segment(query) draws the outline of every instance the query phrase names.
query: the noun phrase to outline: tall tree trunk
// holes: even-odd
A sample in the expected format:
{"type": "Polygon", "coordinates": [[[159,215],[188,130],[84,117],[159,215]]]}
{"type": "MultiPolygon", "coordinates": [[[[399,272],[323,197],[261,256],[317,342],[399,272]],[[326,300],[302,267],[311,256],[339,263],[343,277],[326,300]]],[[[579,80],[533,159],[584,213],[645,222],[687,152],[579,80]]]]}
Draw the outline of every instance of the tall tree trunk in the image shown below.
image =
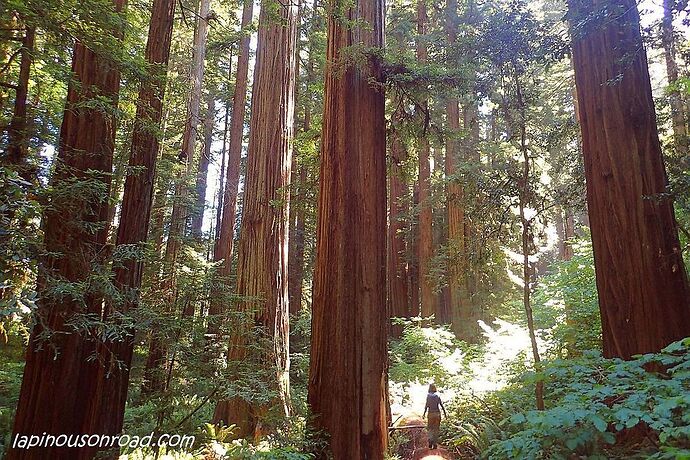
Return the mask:
{"type": "Polygon", "coordinates": [[[369,54],[366,62],[343,68],[349,55],[346,51],[351,46],[380,48],[383,44],[384,5],[382,0],[358,1],[335,5],[348,20],[345,25],[340,17],[331,14],[328,19],[327,64],[325,83],[317,241],[317,254],[314,283],[311,354],[308,402],[314,415],[313,428],[327,432],[330,449],[335,460],[356,459],[382,460],[387,444],[386,406],[387,318],[385,304],[386,224],[386,154],[384,108],[384,95],[380,87],[371,84],[370,79],[381,80],[380,62],[374,53],[369,54]]]}
{"type": "MultiPolygon", "coordinates": [[[[410,315],[414,317],[421,315],[420,306],[420,280],[419,257],[419,220],[417,214],[410,219],[409,235],[407,245],[407,256],[409,283],[409,307],[410,315]]],[[[412,203],[413,209],[419,209],[419,182],[416,181],[413,186],[412,195],[412,203]]]]}
{"type": "MultiPolygon", "coordinates": [[[[152,209],[157,157],[159,148],[158,127],[161,122],[163,101],[166,87],[167,65],[169,60],[176,0],[156,0],[153,4],[145,54],[152,78],[143,83],[139,91],[136,116],[128,167],[140,169],[137,173],[128,175],[125,180],[120,219],[116,241],[117,246],[135,245],[143,249],[148,237],[150,217],[152,209]]],[[[134,331],[129,331],[125,339],[105,345],[100,352],[108,366],[109,375],[101,376],[109,379],[110,390],[103,393],[103,414],[108,414],[112,420],[110,428],[119,433],[122,428],[129,381],[129,373],[133,352],[134,331]]],[[[124,304],[114,306],[119,313],[126,313],[138,304],[143,270],[143,260],[139,255],[126,260],[115,269],[115,283],[124,295],[124,304]]],[[[112,316],[113,311],[109,311],[107,315],[112,316]]]]}
{"type": "Polygon", "coordinates": [[[215,95],[213,91],[209,91],[207,102],[207,109],[204,122],[204,144],[199,163],[196,182],[196,204],[192,218],[191,231],[192,236],[197,239],[201,239],[206,199],[208,171],[211,155],[211,146],[212,146],[215,117],[215,95]]]}
{"type": "MultiPolygon", "coordinates": [[[[522,154],[522,175],[519,185],[519,214],[522,230],[521,234],[523,279],[523,305],[526,316],[535,369],[537,373],[541,371],[541,360],[537,342],[531,303],[531,282],[533,270],[530,264],[529,257],[531,251],[534,246],[531,218],[527,218],[525,210],[530,204],[532,195],[531,188],[531,179],[529,149],[527,144],[525,103],[522,92],[522,88],[519,77],[516,73],[514,78],[519,120],[520,143],[519,147],[522,154]]],[[[538,410],[544,410],[544,384],[542,380],[537,380],[535,389],[536,406],[538,410]]]]}
{"type": "MultiPolygon", "coordinates": [[[[458,337],[464,340],[473,340],[469,333],[469,328],[471,319],[466,277],[465,224],[464,193],[463,187],[456,176],[458,172],[456,166],[459,160],[460,154],[456,137],[460,130],[460,117],[459,102],[456,97],[451,97],[446,104],[446,112],[449,137],[446,141],[445,171],[447,180],[448,245],[449,256],[448,274],[449,278],[450,304],[452,319],[452,329],[458,337]]],[[[446,30],[450,47],[454,46],[457,38],[457,0],[447,0],[447,7],[446,30]]]]}
{"type": "MultiPolygon", "coordinates": [[[[221,164],[219,172],[218,202],[216,212],[216,220],[214,240],[214,252],[219,239],[224,205],[225,185],[226,156],[228,144],[228,134],[230,115],[231,98],[228,98],[225,102],[225,107],[224,124],[221,155],[221,164]]],[[[231,52],[228,62],[228,85],[232,78],[232,54],[231,52]]]]}
{"type": "Polygon", "coordinates": [[[29,135],[28,130],[27,103],[28,90],[30,73],[33,57],[35,34],[35,27],[27,25],[21,47],[21,55],[18,81],[15,89],[16,93],[14,103],[14,108],[13,115],[8,130],[8,144],[6,152],[6,161],[10,164],[12,164],[19,168],[19,172],[24,179],[28,181],[32,180],[33,176],[27,163],[29,135]]]}
{"type": "MultiPolygon", "coordinates": [[[[306,208],[305,197],[303,192],[307,186],[307,167],[297,162],[297,174],[296,178],[297,186],[292,188],[298,192],[297,203],[291,206],[291,211],[294,210],[294,219],[291,219],[292,225],[290,232],[289,265],[289,281],[288,285],[289,291],[290,313],[295,315],[301,310],[305,265],[305,254],[306,208]]],[[[309,128],[305,116],[305,121],[304,130],[308,132],[309,128]]],[[[291,199],[293,203],[296,201],[291,199]]]]}
{"type": "MultiPolygon", "coordinates": [[[[405,218],[408,212],[408,191],[403,164],[406,160],[407,153],[398,133],[394,132],[391,137],[391,159],[389,167],[388,242],[387,280],[388,292],[387,298],[389,317],[405,318],[410,317],[408,297],[409,293],[407,265],[405,259],[406,251],[405,218]]],[[[391,334],[395,337],[400,337],[403,328],[394,324],[391,328],[391,334]]]]}
{"type": "Polygon", "coordinates": [[[683,155],[688,155],[689,142],[686,121],[686,115],[681,92],[676,86],[679,76],[678,66],[676,60],[676,51],[673,22],[673,8],[676,0],[663,0],[663,7],[662,30],[662,41],[666,66],[668,84],[672,87],[669,93],[669,100],[671,111],[675,148],[683,155]]]}
{"type": "MultiPolygon", "coordinates": [[[[176,275],[178,257],[181,247],[187,220],[188,207],[186,201],[189,193],[187,182],[192,172],[194,149],[198,126],[204,65],[210,8],[210,0],[201,0],[194,37],[193,53],[190,75],[191,86],[187,110],[187,116],[179,159],[186,166],[182,177],[175,185],[175,192],[168,236],[165,249],[164,264],[165,275],[160,287],[164,297],[165,313],[172,314],[176,300],[176,275]]],[[[165,365],[169,338],[164,336],[163,331],[155,331],[151,334],[141,393],[145,395],[162,391],[165,386],[165,365]]],[[[188,310],[183,314],[189,314],[188,310]]]]}
{"type": "Polygon", "coordinates": [[[569,0],[574,37],[573,52],[583,144],[588,203],[603,332],[604,356],[628,359],[631,355],[658,351],[671,342],[690,335],[690,291],[681,253],[672,203],[668,197],[658,196],[666,191],[667,180],[659,141],[646,56],[640,32],[639,14],[634,0],[618,0],[606,3],[609,16],[594,24],[590,23],[586,34],[580,33],[581,21],[604,4],[603,0],[588,2],[569,0]]]}
{"type": "MultiPolygon", "coordinates": [[[[237,294],[245,298],[237,304],[237,310],[252,318],[248,323],[241,320],[234,325],[228,355],[229,360],[235,362],[249,359],[261,366],[262,360],[249,346],[254,322],[271,339],[273,347],[263,359],[263,365],[276,370],[275,380],[266,384],[277,390],[284,415],[289,414],[289,303],[287,282],[289,217],[289,193],[294,122],[295,65],[297,44],[297,8],[295,4],[274,9],[276,0],[265,0],[261,8],[257,46],[257,56],[254,76],[247,172],[238,257],[238,271],[237,294]],[[274,16],[278,11],[280,16],[278,21],[274,16]]],[[[239,436],[245,436],[259,429],[268,408],[237,397],[231,400],[218,402],[214,416],[215,420],[237,425],[239,436]]]]}
{"type": "Polygon", "coordinates": [[[223,294],[228,291],[232,257],[236,207],[240,174],[242,145],[245,114],[246,110],[247,86],[249,59],[251,26],[253,13],[253,0],[245,0],[242,13],[241,26],[242,37],[240,37],[235,89],[233,100],[229,138],[228,157],[221,223],[219,228],[217,241],[214,250],[214,262],[220,262],[217,274],[218,281],[214,283],[209,310],[210,317],[208,331],[211,336],[219,333],[219,317],[228,296],[223,294]],[[225,290],[220,286],[226,286],[225,290]]]}
{"type": "MultiPolygon", "coordinates": [[[[422,137],[418,140],[419,174],[419,240],[418,244],[419,256],[421,317],[428,317],[438,314],[436,307],[437,303],[433,287],[434,283],[431,278],[431,263],[433,256],[433,235],[432,231],[433,219],[431,199],[431,184],[430,151],[429,143],[426,134],[426,121],[422,137]]],[[[422,36],[426,34],[427,13],[425,0],[417,0],[417,27],[418,35],[422,36]]],[[[426,46],[422,40],[418,40],[416,47],[417,61],[423,65],[427,60],[428,55],[426,46]]],[[[429,109],[427,101],[422,101],[423,112],[429,109]]],[[[422,118],[426,119],[427,113],[422,113],[422,118]]]]}
{"type": "MultiPolygon", "coordinates": [[[[78,41],[74,48],[72,67],[74,79],[70,81],[61,130],[57,157],[51,184],[57,190],[81,184],[80,193],[70,193],[68,199],[56,194],[43,214],[44,239],[46,255],[39,268],[37,321],[28,344],[24,372],[14,424],[14,432],[25,435],[101,433],[102,371],[98,360],[88,359],[97,353],[97,343],[90,334],[93,330],[75,331],[70,324],[80,314],[102,315],[101,305],[92,301],[103,294],[93,287],[80,298],[55,294],[56,283],[86,283],[94,264],[102,264],[108,232],[108,202],[116,126],[113,114],[117,105],[120,79],[119,68],[78,41]],[[108,101],[104,109],[91,108],[85,103],[95,97],[108,101]]],[[[94,448],[75,449],[51,447],[28,449],[9,449],[8,459],[91,459],[95,452],[94,448]]],[[[112,6],[116,12],[122,11],[124,0],[117,0],[112,6]]],[[[107,433],[116,434],[108,428],[107,433]]]]}

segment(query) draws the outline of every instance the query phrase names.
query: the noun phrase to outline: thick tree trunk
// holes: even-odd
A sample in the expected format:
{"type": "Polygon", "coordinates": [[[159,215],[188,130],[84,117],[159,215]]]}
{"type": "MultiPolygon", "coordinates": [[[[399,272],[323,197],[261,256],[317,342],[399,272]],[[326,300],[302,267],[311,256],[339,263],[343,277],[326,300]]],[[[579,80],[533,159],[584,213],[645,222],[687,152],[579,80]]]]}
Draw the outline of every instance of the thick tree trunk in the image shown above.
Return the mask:
{"type": "MultiPolygon", "coordinates": [[[[434,283],[431,277],[431,264],[433,256],[433,235],[432,231],[433,219],[431,197],[430,146],[427,138],[424,134],[418,141],[419,173],[419,256],[421,317],[428,317],[439,314],[436,310],[436,297],[434,293],[434,283]]],[[[426,2],[422,0],[417,1],[417,27],[418,35],[422,36],[426,34],[426,25],[427,21],[426,2]]],[[[420,64],[426,63],[428,56],[427,49],[422,40],[417,42],[416,49],[417,58],[420,64]]],[[[422,101],[421,104],[426,111],[427,101],[422,101]]],[[[422,118],[427,115],[423,113],[422,118]]]]}
{"type": "MultiPolygon", "coordinates": [[[[410,316],[408,298],[409,294],[407,264],[405,259],[406,251],[405,218],[409,211],[408,199],[408,191],[403,164],[407,158],[407,153],[397,133],[393,133],[391,137],[391,159],[389,167],[388,240],[387,282],[388,290],[387,300],[389,316],[396,318],[406,318],[410,316]]],[[[402,326],[392,325],[391,334],[395,337],[399,337],[402,332],[402,326]]]]}
{"type": "Polygon", "coordinates": [[[191,231],[192,236],[197,239],[201,239],[206,199],[208,171],[211,155],[211,149],[213,138],[215,115],[215,96],[212,91],[209,91],[207,102],[207,109],[204,122],[204,144],[199,163],[196,182],[196,204],[192,218],[191,231]]]}
{"type": "MultiPolygon", "coordinates": [[[[239,246],[237,294],[244,298],[235,308],[250,318],[248,322],[240,321],[233,325],[228,355],[230,361],[252,360],[257,366],[264,365],[277,371],[275,379],[266,385],[278,391],[279,399],[276,403],[282,408],[283,416],[289,413],[289,316],[288,273],[289,193],[294,122],[295,65],[297,44],[297,8],[295,4],[274,10],[275,0],[264,0],[260,14],[250,127],[250,134],[243,215],[239,246]],[[254,323],[271,339],[273,347],[263,358],[250,348],[254,323]],[[273,17],[279,11],[279,19],[273,17]]],[[[218,402],[213,420],[238,425],[238,436],[248,436],[252,431],[259,432],[268,408],[237,397],[231,400],[218,402]]]]}
{"type": "MultiPolygon", "coordinates": [[[[446,149],[445,170],[447,182],[448,243],[449,257],[448,268],[450,303],[453,330],[460,339],[471,340],[469,332],[469,324],[471,320],[466,275],[465,224],[464,191],[459,179],[455,176],[458,172],[456,168],[460,155],[457,141],[455,137],[460,133],[460,112],[458,99],[452,96],[446,104],[447,125],[450,137],[446,142],[446,149]]],[[[446,31],[450,45],[456,43],[457,27],[457,0],[447,0],[447,8],[446,31]]]]}
{"type": "MultiPolygon", "coordinates": [[[[97,353],[98,343],[89,334],[95,331],[75,331],[70,324],[80,314],[102,315],[101,306],[90,300],[103,294],[92,288],[80,299],[55,295],[55,283],[86,283],[94,264],[102,264],[108,232],[108,201],[116,125],[112,113],[117,105],[120,77],[119,69],[111,62],[77,42],[74,48],[72,68],[74,79],[69,85],[66,107],[62,123],[57,157],[51,184],[57,189],[83,184],[80,193],[70,193],[68,199],[55,195],[43,215],[44,241],[47,255],[39,267],[37,323],[32,332],[26,355],[26,362],[14,425],[14,432],[22,435],[104,433],[116,434],[114,427],[100,419],[109,415],[102,412],[103,370],[97,360],[89,359],[97,353]],[[100,110],[88,107],[84,102],[97,96],[108,101],[108,107],[100,110]]],[[[51,448],[11,449],[6,456],[10,459],[91,459],[96,449],[51,448]]],[[[121,11],[124,1],[118,0],[113,6],[114,10],[121,11]]]]}
{"type": "MultiPolygon", "coordinates": [[[[379,86],[373,86],[369,79],[381,80],[380,62],[372,52],[366,62],[344,68],[348,47],[357,46],[380,48],[383,44],[384,5],[381,0],[338,3],[348,23],[344,24],[341,18],[331,15],[328,21],[327,67],[326,71],[317,238],[317,255],[314,282],[311,355],[308,402],[314,415],[313,428],[327,432],[330,449],[335,460],[364,459],[383,460],[387,444],[386,406],[387,318],[385,305],[386,225],[386,154],[384,108],[384,94],[379,86]]],[[[326,458],[326,453],[320,453],[319,458],[326,458]]]]}
{"type": "Polygon", "coordinates": [[[634,0],[618,0],[606,3],[610,14],[599,23],[590,24],[582,34],[581,20],[604,5],[603,0],[588,2],[570,0],[574,35],[573,52],[583,144],[588,203],[603,331],[604,356],[628,358],[635,354],[658,351],[671,342],[690,335],[690,290],[681,254],[672,204],[669,198],[657,196],[666,191],[667,180],[659,141],[646,56],[640,33],[638,12],[634,0]]]}
{"type": "MultiPolygon", "coordinates": [[[[143,168],[140,172],[126,177],[116,242],[117,246],[136,245],[142,248],[147,239],[152,208],[156,163],[159,147],[157,128],[161,122],[163,101],[165,92],[167,70],[159,70],[167,67],[170,51],[176,0],[157,0],[153,3],[145,57],[151,68],[152,80],[143,84],[139,91],[137,106],[137,115],[134,128],[129,163],[129,168],[143,168]]],[[[113,419],[116,432],[122,429],[129,378],[129,369],[132,359],[134,337],[131,330],[129,335],[122,341],[110,344],[101,353],[113,366],[111,386],[112,390],[103,395],[104,399],[103,407],[113,419]],[[109,349],[113,354],[107,355],[109,349]]],[[[117,307],[123,314],[138,304],[143,270],[143,258],[137,257],[125,261],[115,269],[115,282],[124,295],[124,303],[117,307]]]]}
{"type": "Polygon", "coordinates": [[[232,109],[229,137],[228,157],[221,223],[219,228],[217,241],[214,250],[214,262],[221,262],[218,267],[217,280],[212,291],[209,313],[209,334],[219,334],[219,317],[227,298],[225,293],[229,290],[235,222],[235,216],[240,175],[242,145],[247,91],[251,27],[253,12],[253,0],[244,1],[241,25],[242,36],[239,43],[239,50],[232,109]],[[224,285],[225,289],[220,288],[224,285]]]}

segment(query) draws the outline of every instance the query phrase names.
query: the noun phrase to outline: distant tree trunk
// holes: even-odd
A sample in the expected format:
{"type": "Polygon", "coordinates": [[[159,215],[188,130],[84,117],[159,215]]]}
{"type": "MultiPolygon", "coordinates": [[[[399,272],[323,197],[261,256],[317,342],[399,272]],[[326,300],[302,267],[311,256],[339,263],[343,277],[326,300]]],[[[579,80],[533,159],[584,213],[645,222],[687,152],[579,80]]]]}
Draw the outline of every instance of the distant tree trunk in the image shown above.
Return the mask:
{"type": "Polygon", "coordinates": [[[679,76],[678,66],[676,60],[676,51],[673,22],[673,8],[676,0],[663,0],[663,7],[662,30],[662,41],[666,66],[668,84],[672,86],[672,88],[669,93],[669,98],[674,136],[674,143],[680,154],[684,155],[688,155],[689,142],[686,121],[686,115],[681,92],[678,88],[674,87],[677,84],[679,76]]]}
{"type": "MultiPolygon", "coordinates": [[[[349,47],[356,46],[379,48],[383,45],[384,4],[381,0],[363,2],[359,0],[349,4],[339,3],[334,7],[344,6],[340,13],[349,20],[345,25],[340,16],[330,15],[328,22],[327,66],[325,80],[324,107],[317,240],[317,250],[312,311],[312,336],[308,402],[314,415],[313,428],[327,433],[330,450],[335,460],[363,459],[382,460],[387,446],[386,404],[387,318],[385,303],[386,225],[386,159],[384,95],[380,87],[372,85],[370,79],[379,81],[381,77],[380,63],[374,53],[369,54],[365,62],[343,68],[349,47]]],[[[318,458],[326,458],[327,453],[320,453],[318,458]]]]}
{"type": "Polygon", "coordinates": [[[587,2],[570,0],[569,6],[573,19],[573,52],[583,144],[588,203],[603,331],[603,351],[605,356],[629,359],[632,355],[658,351],[669,343],[690,335],[690,290],[681,254],[673,208],[670,198],[658,195],[666,191],[667,180],[658,135],[646,56],[640,33],[639,16],[635,0],[619,0],[607,3],[609,16],[588,27],[585,34],[580,33],[581,20],[599,10],[604,1],[587,2]]]}
{"type": "MultiPolygon", "coordinates": [[[[388,257],[387,268],[388,274],[387,279],[388,293],[387,297],[389,317],[406,318],[410,316],[408,298],[409,293],[407,265],[405,258],[406,252],[405,217],[408,212],[408,191],[403,164],[407,158],[407,154],[398,133],[394,132],[391,137],[391,159],[389,167],[389,187],[388,257]]],[[[402,326],[392,325],[391,330],[392,337],[399,337],[402,332],[402,326]]]]}
{"type": "Polygon", "coordinates": [[[241,163],[241,158],[247,89],[250,43],[251,33],[250,29],[253,15],[253,0],[245,0],[243,8],[241,23],[241,30],[242,36],[239,43],[239,49],[229,135],[228,159],[221,222],[215,247],[213,260],[220,263],[217,270],[217,281],[212,289],[211,302],[209,308],[209,318],[208,334],[213,335],[219,334],[219,320],[218,316],[223,310],[223,306],[226,302],[232,261],[235,220],[241,163]],[[221,288],[224,284],[225,289],[221,288]]]}
{"type": "MultiPolygon", "coordinates": [[[[409,235],[407,245],[407,255],[409,283],[409,307],[410,315],[414,317],[421,315],[420,306],[420,290],[419,255],[419,221],[417,213],[410,219],[409,235]]],[[[413,186],[412,195],[412,205],[415,210],[419,208],[419,183],[417,180],[413,186]]]]}
{"type": "MultiPolygon", "coordinates": [[[[306,214],[305,209],[304,196],[301,192],[308,186],[307,181],[307,169],[305,165],[297,163],[297,187],[293,188],[299,192],[298,198],[299,202],[293,207],[294,211],[294,221],[292,218],[292,227],[290,233],[289,264],[289,281],[288,286],[289,290],[290,314],[298,314],[301,308],[305,266],[305,233],[306,229],[305,224],[306,214]]],[[[305,120],[305,131],[308,131],[307,124],[305,120]]]]}
{"type": "Polygon", "coordinates": [[[210,0],[200,0],[199,16],[197,20],[195,29],[190,77],[191,86],[190,90],[184,131],[179,159],[186,166],[182,179],[176,183],[171,222],[166,248],[166,265],[173,273],[184,234],[188,216],[188,207],[185,203],[187,199],[188,191],[187,181],[192,172],[194,152],[198,126],[200,119],[200,110],[202,83],[204,75],[204,65],[210,8],[210,0]]]}
{"type": "MultiPolygon", "coordinates": [[[[433,235],[432,231],[433,219],[431,197],[431,184],[430,151],[429,143],[425,132],[418,141],[419,173],[419,240],[418,244],[419,256],[421,317],[429,317],[436,314],[436,298],[434,292],[434,284],[431,278],[431,264],[433,256],[433,235]]],[[[426,9],[426,4],[424,0],[417,0],[417,29],[420,36],[426,34],[426,24],[428,20],[426,9]]],[[[417,61],[423,65],[427,60],[428,55],[426,46],[419,40],[416,46],[417,61]]],[[[422,101],[423,112],[427,110],[428,101],[422,101]]],[[[424,131],[426,131],[426,113],[422,113],[422,117],[425,121],[424,131]]]]}
{"type": "MultiPolygon", "coordinates": [[[[56,190],[81,184],[78,193],[69,193],[68,198],[55,194],[43,215],[44,242],[46,254],[39,267],[37,321],[28,344],[24,372],[14,424],[14,432],[22,435],[102,433],[116,434],[115,430],[101,419],[102,387],[100,362],[91,359],[97,352],[98,343],[90,334],[94,330],[74,331],[70,323],[79,314],[92,314],[101,319],[101,306],[90,300],[102,296],[97,287],[90,287],[81,298],[54,294],[55,283],[87,283],[94,264],[103,264],[108,230],[108,200],[114,145],[116,121],[112,115],[117,105],[120,80],[120,70],[110,61],[77,42],[74,47],[72,66],[73,78],[70,82],[61,129],[57,156],[51,184],[56,190]],[[95,97],[107,102],[105,108],[97,109],[83,103],[95,97]]],[[[10,459],[92,459],[96,448],[75,449],[51,447],[27,449],[10,449],[6,456],[10,459]]],[[[118,12],[123,8],[123,0],[113,3],[113,9],[118,12]]]]}
{"type": "MultiPolygon", "coordinates": [[[[263,359],[249,349],[253,323],[247,324],[241,320],[233,325],[228,357],[230,361],[255,360],[256,365],[263,365],[276,370],[275,380],[266,384],[278,391],[280,408],[285,416],[289,411],[289,319],[288,274],[289,193],[294,122],[295,65],[297,42],[297,8],[295,4],[274,10],[275,0],[264,0],[260,14],[250,127],[250,134],[242,225],[239,244],[237,294],[245,298],[236,307],[238,311],[246,313],[272,339],[273,347],[263,359]],[[273,17],[279,11],[279,19],[273,17]]],[[[237,425],[239,437],[259,431],[268,407],[237,397],[231,400],[218,402],[213,420],[237,425]]]]}
{"type": "MultiPolygon", "coordinates": [[[[297,314],[301,310],[305,265],[306,197],[304,192],[307,186],[307,166],[294,155],[293,160],[293,175],[296,179],[292,189],[298,192],[296,198],[291,200],[291,220],[288,274],[289,278],[288,287],[289,291],[290,313],[297,314]]],[[[302,131],[307,134],[311,128],[311,108],[313,95],[311,91],[310,86],[314,79],[314,51],[311,43],[308,52],[308,60],[306,68],[306,90],[304,116],[302,131]]],[[[313,0],[311,20],[313,24],[317,14],[318,0],[313,0]]],[[[299,79],[299,59],[297,59],[296,79],[299,79]]]]}
{"type": "MultiPolygon", "coordinates": [[[[535,369],[538,373],[541,369],[541,361],[536,336],[531,303],[531,286],[532,270],[529,259],[530,252],[534,246],[533,233],[531,226],[532,220],[526,217],[525,209],[530,205],[532,195],[530,181],[530,164],[529,149],[527,145],[526,126],[526,112],[521,83],[517,74],[514,76],[515,82],[516,99],[519,117],[520,151],[522,155],[522,175],[519,185],[519,215],[522,229],[521,238],[523,260],[522,264],[523,272],[523,305],[526,316],[535,369]]],[[[538,410],[544,410],[544,382],[540,380],[536,382],[535,391],[536,406],[538,410]]]]}
{"type": "MultiPolygon", "coordinates": [[[[176,276],[177,262],[187,221],[188,207],[186,203],[188,192],[187,181],[192,172],[194,148],[197,133],[206,47],[206,43],[210,10],[210,0],[201,0],[194,38],[192,62],[190,74],[191,87],[189,96],[187,116],[179,158],[185,165],[182,179],[175,184],[175,192],[168,236],[165,249],[164,264],[165,276],[161,284],[161,292],[165,298],[163,302],[167,309],[164,313],[172,313],[176,298],[176,276]]],[[[169,338],[155,332],[151,335],[142,388],[142,394],[146,395],[163,391],[165,384],[164,371],[167,355],[169,338]]]]}
{"type": "MultiPolygon", "coordinates": [[[[221,164],[219,172],[218,202],[216,212],[216,222],[214,240],[214,252],[219,239],[224,205],[225,185],[226,163],[226,156],[228,144],[228,134],[230,114],[231,98],[228,98],[225,103],[224,127],[223,132],[221,156],[221,164]]],[[[228,60],[228,73],[227,77],[229,83],[232,77],[232,53],[231,53],[228,60]]]]}
{"type": "Polygon", "coordinates": [[[29,135],[28,131],[27,100],[30,73],[33,57],[35,34],[35,28],[31,26],[26,26],[25,33],[22,43],[19,76],[15,91],[16,91],[13,115],[8,130],[8,144],[6,152],[6,159],[9,164],[15,165],[23,178],[28,181],[33,181],[33,175],[27,162],[29,135]]]}
{"type": "Polygon", "coordinates": [[[207,187],[208,169],[211,156],[211,149],[213,138],[215,115],[215,94],[210,90],[207,101],[207,110],[204,122],[204,144],[202,153],[199,162],[196,183],[196,204],[192,218],[191,233],[194,238],[200,239],[202,235],[203,220],[205,208],[207,187]]]}

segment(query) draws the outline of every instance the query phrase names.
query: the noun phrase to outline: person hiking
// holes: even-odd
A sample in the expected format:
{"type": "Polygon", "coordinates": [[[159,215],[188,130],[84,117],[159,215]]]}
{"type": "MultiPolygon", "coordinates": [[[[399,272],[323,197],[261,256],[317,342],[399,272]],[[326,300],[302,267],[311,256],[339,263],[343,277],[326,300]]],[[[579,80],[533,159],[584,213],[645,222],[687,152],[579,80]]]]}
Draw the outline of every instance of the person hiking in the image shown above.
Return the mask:
{"type": "Polygon", "coordinates": [[[429,446],[430,449],[434,449],[438,448],[438,442],[440,429],[441,415],[441,408],[445,417],[447,418],[446,410],[437,392],[437,388],[434,384],[430,384],[429,387],[423,417],[425,417],[428,410],[427,427],[429,446]]]}

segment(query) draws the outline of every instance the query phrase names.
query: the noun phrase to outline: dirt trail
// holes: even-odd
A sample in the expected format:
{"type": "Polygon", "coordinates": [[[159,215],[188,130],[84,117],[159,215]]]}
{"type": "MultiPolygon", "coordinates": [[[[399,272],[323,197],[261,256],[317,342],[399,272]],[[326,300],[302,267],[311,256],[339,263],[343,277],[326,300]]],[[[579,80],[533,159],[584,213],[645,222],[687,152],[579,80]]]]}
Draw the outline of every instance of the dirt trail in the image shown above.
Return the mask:
{"type": "Polygon", "coordinates": [[[395,426],[400,429],[393,431],[393,435],[401,442],[396,451],[401,457],[407,460],[456,460],[455,456],[441,446],[433,450],[428,448],[428,440],[426,428],[424,428],[426,422],[421,417],[415,416],[402,418],[395,426]]]}

